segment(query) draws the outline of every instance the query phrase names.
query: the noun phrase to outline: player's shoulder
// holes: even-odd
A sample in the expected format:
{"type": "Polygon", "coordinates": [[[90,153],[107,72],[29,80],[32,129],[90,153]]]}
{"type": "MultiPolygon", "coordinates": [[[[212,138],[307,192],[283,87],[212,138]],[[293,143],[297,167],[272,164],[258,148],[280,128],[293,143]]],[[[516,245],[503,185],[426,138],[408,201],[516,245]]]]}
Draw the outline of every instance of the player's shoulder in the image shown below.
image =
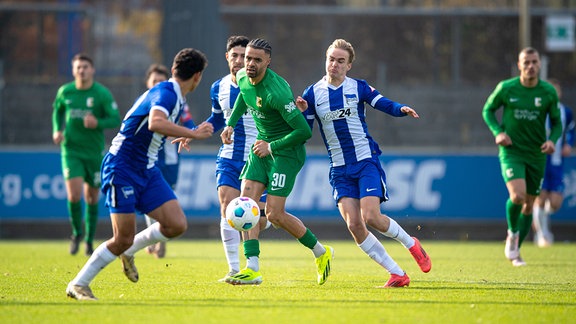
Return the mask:
{"type": "Polygon", "coordinates": [[[74,91],[76,91],[75,83],[73,82],[69,82],[64,84],[59,87],[58,92],[59,94],[66,93],[74,91]]]}
{"type": "Polygon", "coordinates": [[[370,88],[370,86],[366,80],[357,78],[350,77],[346,76],[344,83],[348,85],[360,88],[370,88]]]}
{"type": "Polygon", "coordinates": [[[93,88],[99,91],[108,92],[110,92],[110,90],[103,84],[99,82],[95,81],[94,80],[93,87],[93,88]]]}
{"type": "Polygon", "coordinates": [[[291,94],[291,89],[288,82],[282,77],[274,71],[272,69],[268,68],[266,72],[266,74],[263,80],[264,85],[270,90],[277,91],[289,91],[291,94]]]}
{"type": "Polygon", "coordinates": [[[556,90],[554,86],[549,82],[545,80],[540,79],[538,85],[540,87],[543,89],[548,93],[553,94],[557,96],[556,90]]]}
{"type": "Polygon", "coordinates": [[[227,74],[227,75],[217,80],[212,83],[211,88],[213,89],[217,88],[221,86],[226,86],[232,84],[232,78],[231,74],[227,74]]]}
{"type": "Polygon", "coordinates": [[[517,77],[513,77],[508,79],[503,80],[499,82],[498,87],[504,89],[521,86],[520,79],[518,76],[517,77]]]}
{"type": "Polygon", "coordinates": [[[520,82],[520,80],[519,76],[515,77],[514,77],[500,81],[497,85],[493,92],[493,95],[505,95],[509,93],[513,89],[517,89],[519,90],[517,91],[522,91],[518,89],[525,89],[524,88],[520,82]]]}

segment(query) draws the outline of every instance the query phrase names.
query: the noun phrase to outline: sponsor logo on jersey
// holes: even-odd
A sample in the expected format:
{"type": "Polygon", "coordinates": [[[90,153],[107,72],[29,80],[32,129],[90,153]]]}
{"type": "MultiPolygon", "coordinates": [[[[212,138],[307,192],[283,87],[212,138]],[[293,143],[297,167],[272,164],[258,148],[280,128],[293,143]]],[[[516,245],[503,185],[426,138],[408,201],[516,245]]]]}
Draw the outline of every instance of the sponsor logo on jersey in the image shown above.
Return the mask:
{"type": "Polygon", "coordinates": [[[510,103],[512,103],[516,102],[520,99],[517,98],[511,98],[509,99],[510,103]]]}
{"type": "Polygon", "coordinates": [[[266,119],[264,114],[257,110],[252,107],[248,107],[248,112],[249,110],[253,117],[260,119],[266,119]]]}
{"type": "Polygon", "coordinates": [[[69,113],[70,118],[74,118],[83,119],[85,115],[89,114],[91,112],[81,109],[71,109],[69,113]]]}
{"type": "Polygon", "coordinates": [[[514,111],[514,115],[515,119],[520,120],[525,120],[532,121],[537,119],[540,113],[540,111],[536,110],[520,110],[520,109],[514,111]]]}
{"type": "Polygon", "coordinates": [[[286,107],[284,107],[288,113],[292,112],[293,111],[297,108],[294,102],[292,101],[288,104],[284,106],[286,107]]]}
{"type": "Polygon", "coordinates": [[[355,117],[358,115],[358,111],[355,109],[346,108],[342,108],[334,111],[330,111],[319,117],[324,121],[331,121],[340,119],[344,119],[348,117],[355,117]]]}
{"type": "Polygon", "coordinates": [[[92,97],[88,97],[86,100],[86,106],[89,107],[93,107],[94,105],[94,98],[92,97]]]}

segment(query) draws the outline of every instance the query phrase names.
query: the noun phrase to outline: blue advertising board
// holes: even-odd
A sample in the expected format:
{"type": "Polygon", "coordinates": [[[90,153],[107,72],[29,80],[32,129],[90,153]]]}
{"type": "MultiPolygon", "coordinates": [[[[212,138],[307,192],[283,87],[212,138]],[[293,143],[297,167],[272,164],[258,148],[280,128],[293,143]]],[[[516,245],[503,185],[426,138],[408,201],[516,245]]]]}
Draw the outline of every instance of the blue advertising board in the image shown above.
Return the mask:
{"type": "MultiPolygon", "coordinates": [[[[503,220],[507,192],[501,176],[497,157],[482,155],[396,155],[382,155],[381,161],[386,171],[390,200],[382,205],[383,212],[398,218],[406,217],[448,220],[452,219],[503,220]]],[[[58,220],[67,219],[66,193],[60,167],[60,156],[58,152],[34,152],[0,151],[0,219],[49,219],[58,220]]],[[[176,192],[180,202],[187,216],[191,219],[218,217],[219,207],[214,175],[215,163],[215,154],[183,154],[181,163],[179,181],[176,192]]],[[[299,175],[292,194],[287,201],[287,209],[302,218],[340,219],[328,180],[328,160],[325,154],[309,154],[306,164],[299,175]]],[[[555,220],[576,222],[576,158],[572,157],[567,160],[565,172],[565,200],[562,209],[553,216],[555,220]]],[[[101,198],[100,217],[109,217],[101,198]]]]}

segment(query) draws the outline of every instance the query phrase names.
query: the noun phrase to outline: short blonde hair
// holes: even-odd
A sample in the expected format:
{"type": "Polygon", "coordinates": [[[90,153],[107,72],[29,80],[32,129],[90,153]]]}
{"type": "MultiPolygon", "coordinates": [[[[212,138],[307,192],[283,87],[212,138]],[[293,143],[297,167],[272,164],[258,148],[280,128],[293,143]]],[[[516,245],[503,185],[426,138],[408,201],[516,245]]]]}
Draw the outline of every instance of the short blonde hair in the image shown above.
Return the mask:
{"type": "Polygon", "coordinates": [[[347,63],[351,63],[354,61],[355,57],[355,52],[353,47],[350,43],[343,39],[337,39],[333,41],[333,42],[328,48],[326,52],[326,55],[330,49],[333,48],[343,49],[349,53],[349,62],[347,63]]]}

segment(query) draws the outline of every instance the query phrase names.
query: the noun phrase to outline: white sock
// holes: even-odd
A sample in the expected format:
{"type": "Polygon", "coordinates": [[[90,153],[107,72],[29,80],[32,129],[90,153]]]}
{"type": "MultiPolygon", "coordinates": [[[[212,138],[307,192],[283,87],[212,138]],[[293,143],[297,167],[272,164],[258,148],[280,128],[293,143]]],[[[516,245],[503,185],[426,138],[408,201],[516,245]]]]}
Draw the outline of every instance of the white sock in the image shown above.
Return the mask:
{"type": "Polygon", "coordinates": [[[104,242],[97,247],[94,251],[91,256],[83,267],[73,280],[69,283],[72,285],[88,286],[98,273],[109,264],[116,259],[117,256],[115,255],[107,249],[106,242],[104,242]]]}
{"type": "Polygon", "coordinates": [[[533,208],[533,226],[535,230],[537,233],[541,233],[543,229],[542,223],[542,219],[544,215],[544,209],[540,207],[535,205],[533,208]]]}
{"type": "Polygon", "coordinates": [[[160,242],[165,242],[170,240],[162,234],[160,230],[160,224],[156,222],[150,226],[140,232],[134,237],[134,241],[132,246],[123,253],[128,256],[132,256],[138,251],[143,248],[155,243],[160,242]]]}
{"type": "Polygon", "coordinates": [[[400,275],[400,276],[404,275],[404,272],[394,260],[389,256],[384,247],[372,233],[370,232],[365,241],[358,245],[365,253],[377,263],[387,270],[392,274],[400,275]]]}
{"type": "Polygon", "coordinates": [[[146,223],[148,228],[149,226],[153,225],[152,224],[156,222],[156,220],[152,218],[145,214],[144,213],[146,223]]]}
{"type": "Polygon", "coordinates": [[[313,255],[314,253],[315,258],[317,258],[321,256],[325,253],[326,253],[326,249],[318,240],[317,242],[313,248],[312,249],[313,255]]]}
{"type": "Polygon", "coordinates": [[[239,261],[239,247],[241,239],[240,236],[240,232],[231,227],[228,223],[225,218],[221,218],[220,229],[221,237],[229,268],[229,271],[233,271],[238,272],[240,268],[239,261]]]}
{"type": "Polygon", "coordinates": [[[247,259],[247,268],[249,268],[255,271],[259,271],[259,257],[255,256],[252,256],[247,259]]]}
{"type": "Polygon", "coordinates": [[[409,235],[407,233],[396,221],[389,217],[390,223],[388,230],[382,234],[399,242],[407,249],[411,248],[415,243],[414,239],[409,235]]]}

